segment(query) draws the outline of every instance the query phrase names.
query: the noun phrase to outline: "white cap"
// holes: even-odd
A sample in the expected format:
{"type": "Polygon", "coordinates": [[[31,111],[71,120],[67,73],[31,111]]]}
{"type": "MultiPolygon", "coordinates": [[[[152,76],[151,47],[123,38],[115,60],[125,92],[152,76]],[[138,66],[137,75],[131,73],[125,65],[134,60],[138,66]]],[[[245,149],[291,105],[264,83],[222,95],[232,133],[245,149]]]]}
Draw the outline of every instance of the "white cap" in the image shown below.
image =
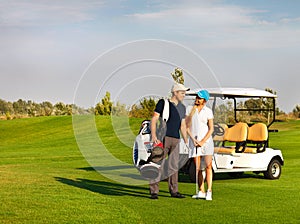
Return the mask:
{"type": "Polygon", "coordinates": [[[187,91],[191,89],[184,86],[184,85],[179,83],[175,83],[172,87],[171,92],[182,91],[187,91]]]}

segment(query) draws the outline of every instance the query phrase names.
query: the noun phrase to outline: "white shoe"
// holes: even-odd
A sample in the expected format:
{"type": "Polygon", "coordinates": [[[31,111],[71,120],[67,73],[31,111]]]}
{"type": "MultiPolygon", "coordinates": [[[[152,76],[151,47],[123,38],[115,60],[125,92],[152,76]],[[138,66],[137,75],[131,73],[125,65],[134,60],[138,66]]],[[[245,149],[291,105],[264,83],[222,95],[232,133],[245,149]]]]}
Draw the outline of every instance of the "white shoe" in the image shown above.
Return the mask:
{"type": "Polygon", "coordinates": [[[201,191],[199,191],[198,194],[192,196],[193,199],[205,199],[206,197],[206,193],[205,193],[201,191]]]}
{"type": "Polygon", "coordinates": [[[207,191],[205,199],[208,200],[212,200],[212,191],[207,191]]]}

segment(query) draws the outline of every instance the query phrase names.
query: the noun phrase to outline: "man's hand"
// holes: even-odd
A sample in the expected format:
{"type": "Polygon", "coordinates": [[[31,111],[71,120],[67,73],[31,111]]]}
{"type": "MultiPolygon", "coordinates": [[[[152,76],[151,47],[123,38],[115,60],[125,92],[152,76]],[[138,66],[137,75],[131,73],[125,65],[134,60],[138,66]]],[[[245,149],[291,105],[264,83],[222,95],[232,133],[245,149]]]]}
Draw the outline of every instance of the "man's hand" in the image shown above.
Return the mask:
{"type": "Polygon", "coordinates": [[[159,113],[154,112],[154,114],[151,120],[151,126],[150,124],[152,136],[152,142],[156,143],[154,144],[159,144],[160,142],[161,141],[157,139],[156,132],[156,125],[160,115],[159,113]]]}
{"type": "Polygon", "coordinates": [[[181,133],[185,143],[188,144],[188,139],[187,130],[186,123],[185,119],[182,119],[180,129],[181,133]]]}
{"type": "Polygon", "coordinates": [[[185,139],[184,142],[187,146],[189,142],[188,143],[188,139],[185,139]]]}
{"type": "Polygon", "coordinates": [[[152,142],[156,144],[158,144],[162,142],[158,139],[157,138],[156,136],[152,136],[152,142]]]}

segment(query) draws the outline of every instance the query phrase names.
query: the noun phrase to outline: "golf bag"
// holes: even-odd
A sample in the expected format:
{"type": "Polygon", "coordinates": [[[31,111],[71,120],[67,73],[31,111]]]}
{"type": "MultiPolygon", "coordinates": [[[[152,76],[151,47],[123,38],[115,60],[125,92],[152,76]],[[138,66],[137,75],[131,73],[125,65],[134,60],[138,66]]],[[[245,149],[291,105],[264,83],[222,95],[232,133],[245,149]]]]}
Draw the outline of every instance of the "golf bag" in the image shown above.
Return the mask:
{"type": "Polygon", "coordinates": [[[151,142],[151,138],[150,121],[148,120],[144,120],[141,125],[141,127],[138,136],[136,137],[135,142],[133,148],[133,159],[134,165],[140,172],[142,177],[146,179],[153,179],[157,178],[159,174],[160,164],[160,163],[163,159],[163,155],[164,153],[162,144],[157,146],[155,145],[151,142]]]}
{"type": "MultiPolygon", "coordinates": [[[[146,179],[156,179],[159,175],[160,166],[162,161],[164,157],[164,152],[162,143],[156,145],[151,142],[151,135],[150,120],[144,120],[141,124],[140,130],[135,140],[133,148],[133,159],[134,165],[140,172],[142,177],[146,179]]],[[[160,119],[159,126],[157,129],[157,134],[158,138],[162,141],[165,135],[166,131],[166,123],[169,117],[169,104],[168,100],[164,100],[164,107],[162,115],[160,119]]]]}

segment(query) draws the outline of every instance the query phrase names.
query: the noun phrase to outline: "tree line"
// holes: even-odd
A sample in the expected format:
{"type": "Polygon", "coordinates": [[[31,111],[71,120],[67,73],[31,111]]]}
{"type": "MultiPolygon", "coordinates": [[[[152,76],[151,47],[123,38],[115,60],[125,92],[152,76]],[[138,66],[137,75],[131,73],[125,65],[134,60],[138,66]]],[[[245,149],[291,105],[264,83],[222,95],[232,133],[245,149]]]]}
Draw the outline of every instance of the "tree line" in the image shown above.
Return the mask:
{"type": "MultiPolygon", "coordinates": [[[[10,119],[26,117],[47,116],[69,115],[84,114],[106,115],[121,116],[125,116],[148,119],[152,117],[155,106],[158,100],[152,97],[148,97],[144,98],[137,103],[129,107],[126,105],[119,102],[112,102],[110,93],[106,92],[105,96],[93,107],[86,109],[73,104],[66,104],[59,102],[53,105],[51,102],[46,101],[41,103],[37,103],[30,100],[26,101],[21,99],[15,102],[9,102],[0,99],[0,119],[10,119]]],[[[252,121],[269,121],[271,114],[269,113],[273,110],[269,110],[273,104],[272,99],[259,98],[261,99],[250,99],[243,102],[238,102],[237,108],[252,109],[263,108],[267,110],[263,111],[239,111],[237,119],[248,123],[252,121]]],[[[230,124],[235,122],[232,100],[231,101],[223,102],[215,107],[214,115],[216,122],[222,122],[230,124]]],[[[276,114],[277,118],[284,120],[288,118],[300,118],[300,104],[295,106],[295,107],[291,113],[287,115],[277,107],[276,110],[276,114]]],[[[170,74],[174,82],[184,84],[185,78],[184,80],[183,70],[179,68],[175,68],[170,74]]],[[[276,94],[276,92],[269,88],[264,89],[271,93],[276,94]]]]}
{"type": "Polygon", "coordinates": [[[5,118],[9,120],[10,119],[27,117],[50,116],[61,115],[84,114],[89,111],[74,104],[64,104],[63,102],[59,102],[54,104],[48,101],[45,101],[41,103],[37,103],[31,100],[26,101],[21,99],[14,102],[7,101],[0,99],[0,115],[5,118]]]}
{"type": "Polygon", "coordinates": [[[137,104],[135,104],[129,108],[128,106],[119,102],[115,103],[111,101],[110,93],[106,92],[105,96],[93,107],[86,109],[78,106],[74,104],[67,104],[60,102],[53,104],[49,101],[45,101],[41,103],[37,103],[31,100],[26,101],[21,99],[14,102],[6,101],[0,98],[0,119],[5,119],[9,120],[19,118],[31,117],[48,116],[76,115],[90,114],[101,115],[127,116],[141,118],[150,118],[152,115],[155,108],[156,102],[153,98],[148,99],[146,98],[141,101],[137,104]]]}
{"type": "MultiPolygon", "coordinates": [[[[125,105],[118,102],[115,104],[111,101],[109,92],[106,92],[106,94],[100,102],[96,106],[94,111],[96,115],[126,115],[130,117],[149,119],[152,117],[155,106],[158,100],[152,97],[144,98],[138,103],[133,105],[129,108],[125,105]]],[[[262,108],[266,111],[241,111],[237,113],[237,120],[249,123],[254,122],[268,122],[272,117],[273,103],[272,99],[268,98],[260,98],[256,99],[250,98],[249,100],[237,102],[237,108],[246,109],[257,109],[262,108]]],[[[235,123],[233,101],[229,100],[218,104],[216,106],[214,114],[216,122],[222,123],[233,124],[235,123]]],[[[275,110],[276,119],[280,120],[295,119],[300,118],[300,105],[296,105],[294,110],[291,113],[287,114],[281,110],[277,106],[275,110]]],[[[175,69],[175,72],[171,74],[174,80],[180,79],[179,81],[183,82],[182,71],[178,69],[175,69]]],[[[276,95],[276,91],[269,88],[264,89],[271,93],[276,95]]]]}
{"type": "MultiPolygon", "coordinates": [[[[15,102],[11,102],[0,99],[0,118],[9,120],[11,119],[27,117],[48,116],[73,115],[80,114],[110,115],[117,116],[125,116],[148,119],[152,117],[157,101],[158,100],[152,97],[144,98],[139,102],[129,107],[126,105],[119,102],[112,102],[109,92],[106,92],[105,96],[93,107],[86,109],[73,104],[65,104],[60,102],[53,104],[47,101],[41,103],[37,103],[30,100],[26,101],[21,99],[15,102]]],[[[216,122],[235,123],[233,107],[232,101],[227,101],[216,106],[215,111],[215,118],[216,122]]],[[[250,112],[242,111],[238,113],[238,120],[246,122],[257,121],[266,121],[273,115],[269,113],[271,111],[252,111],[250,112]]],[[[272,102],[270,99],[250,99],[243,102],[238,102],[238,108],[254,109],[257,108],[271,108],[272,102]]],[[[300,118],[300,103],[293,110],[290,114],[286,114],[277,107],[276,110],[276,116],[280,119],[285,120],[288,118],[300,118]]],[[[267,89],[265,90],[275,94],[277,93],[271,89],[267,89]]]]}
{"type": "Polygon", "coordinates": [[[153,114],[157,100],[151,97],[147,98],[143,98],[140,102],[129,107],[124,104],[119,103],[121,102],[116,102],[115,104],[111,101],[110,94],[109,92],[106,92],[106,94],[99,103],[97,103],[94,109],[95,116],[96,115],[107,115],[122,116],[126,116],[140,118],[150,119],[153,114]]]}

